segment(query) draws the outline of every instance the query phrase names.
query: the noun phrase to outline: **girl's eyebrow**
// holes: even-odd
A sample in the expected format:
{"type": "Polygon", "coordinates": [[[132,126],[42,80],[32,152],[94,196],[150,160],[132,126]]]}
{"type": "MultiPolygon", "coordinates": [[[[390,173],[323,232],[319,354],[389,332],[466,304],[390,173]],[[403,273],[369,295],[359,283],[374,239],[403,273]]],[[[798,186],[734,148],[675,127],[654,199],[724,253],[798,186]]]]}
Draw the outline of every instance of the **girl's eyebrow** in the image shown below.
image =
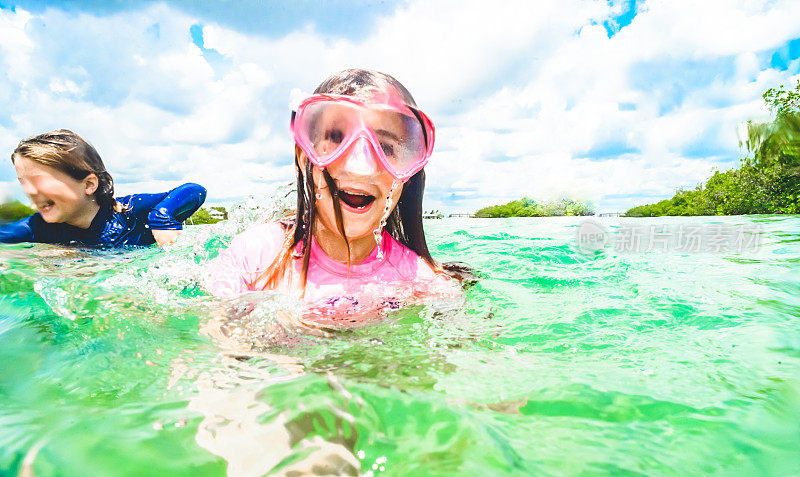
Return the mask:
{"type": "Polygon", "coordinates": [[[373,131],[378,135],[382,136],[387,137],[396,141],[399,141],[399,137],[394,133],[390,131],[383,129],[378,129],[373,131]]]}

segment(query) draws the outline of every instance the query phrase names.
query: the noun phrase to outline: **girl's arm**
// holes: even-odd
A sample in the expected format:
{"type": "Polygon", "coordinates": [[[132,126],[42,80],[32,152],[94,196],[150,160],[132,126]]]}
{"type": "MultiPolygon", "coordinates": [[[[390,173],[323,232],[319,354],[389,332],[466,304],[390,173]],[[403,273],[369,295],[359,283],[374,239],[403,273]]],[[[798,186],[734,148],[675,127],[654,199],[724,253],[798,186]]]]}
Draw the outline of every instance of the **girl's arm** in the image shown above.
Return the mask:
{"type": "Polygon", "coordinates": [[[211,294],[219,296],[236,296],[249,290],[248,283],[248,279],[250,274],[248,269],[245,256],[239,251],[243,248],[241,242],[237,236],[234,240],[230,248],[221,252],[211,263],[208,272],[205,287],[211,294]]]}

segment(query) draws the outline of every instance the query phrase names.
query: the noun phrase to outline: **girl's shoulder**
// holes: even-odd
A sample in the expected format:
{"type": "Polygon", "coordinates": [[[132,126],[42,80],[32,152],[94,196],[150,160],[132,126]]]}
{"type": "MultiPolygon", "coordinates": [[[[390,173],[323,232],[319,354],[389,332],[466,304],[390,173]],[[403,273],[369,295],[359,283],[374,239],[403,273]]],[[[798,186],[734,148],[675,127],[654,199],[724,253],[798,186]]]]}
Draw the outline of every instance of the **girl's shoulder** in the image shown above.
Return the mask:
{"type": "Polygon", "coordinates": [[[250,226],[246,229],[235,236],[234,235],[233,241],[237,241],[252,240],[261,241],[278,238],[279,237],[282,241],[289,231],[290,227],[281,221],[271,221],[255,224],[250,226]]]}
{"type": "Polygon", "coordinates": [[[212,261],[209,272],[206,287],[211,293],[216,295],[231,296],[251,290],[252,285],[271,264],[279,253],[287,236],[288,232],[280,223],[274,222],[253,225],[246,230],[233,237],[228,248],[224,250],[212,261]]]}
{"type": "Polygon", "coordinates": [[[286,239],[289,230],[283,222],[267,222],[254,225],[244,231],[233,237],[229,249],[229,253],[248,259],[248,261],[254,264],[270,264],[282,247],[286,239]]]}

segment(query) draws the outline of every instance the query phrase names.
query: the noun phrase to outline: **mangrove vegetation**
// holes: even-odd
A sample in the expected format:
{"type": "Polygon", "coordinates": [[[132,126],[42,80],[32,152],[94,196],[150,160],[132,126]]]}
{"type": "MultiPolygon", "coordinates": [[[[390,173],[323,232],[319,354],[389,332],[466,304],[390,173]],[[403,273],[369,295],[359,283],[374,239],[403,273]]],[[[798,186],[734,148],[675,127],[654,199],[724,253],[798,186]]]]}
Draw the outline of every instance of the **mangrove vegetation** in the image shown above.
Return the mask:
{"type": "Polygon", "coordinates": [[[483,208],[479,210],[475,213],[475,217],[503,218],[510,217],[538,217],[561,216],[583,216],[594,215],[594,211],[590,204],[570,199],[563,199],[544,203],[540,203],[528,198],[524,197],[521,199],[512,201],[502,205],[496,205],[483,208]]]}
{"type": "Polygon", "coordinates": [[[29,216],[35,213],[35,210],[15,200],[15,201],[0,204],[0,224],[3,223],[13,222],[29,216]]]}
{"type": "Polygon", "coordinates": [[[190,225],[213,224],[227,219],[228,215],[227,210],[223,207],[211,207],[207,209],[201,206],[194,214],[185,221],[185,223],[190,225]]]}
{"type": "Polygon", "coordinates": [[[678,189],[673,197],[656,203],[635,207],[627,211],[625,215],[631,217],[675,215],[729,215],[752,214],[800,214],[800,79],[794,89],[783,87],[771,88],[764,93],[763,97],[770,110],[776,117],[773,121],[762,123],[751,121],[747,123],[747,137],[741,140],[741,144],[747,148],[748,156],[742,159],[739,167],[722,172],[716,171],[706,182],[692,189],[678,189]]]}

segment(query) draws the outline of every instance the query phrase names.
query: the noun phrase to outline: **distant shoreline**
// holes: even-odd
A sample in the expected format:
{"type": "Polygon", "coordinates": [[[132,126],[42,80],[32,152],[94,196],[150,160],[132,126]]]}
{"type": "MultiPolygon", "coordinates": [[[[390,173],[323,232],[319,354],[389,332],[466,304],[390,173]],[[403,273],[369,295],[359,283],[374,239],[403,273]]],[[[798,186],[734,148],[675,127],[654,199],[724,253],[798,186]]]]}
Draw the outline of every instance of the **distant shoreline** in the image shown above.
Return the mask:
{"type": "Polygon", "coordinates": [[[522,217],[542,217],[565,216],[595,216],[595,211],[591,204],[573,199],[563,198],[559,200],[549,202],[541,203],[526,197],[521,199],[512,201],[502,205],[496,205],[483,208],[479,210],[473,215],[478,218],[499,218],[522,217]]]}

